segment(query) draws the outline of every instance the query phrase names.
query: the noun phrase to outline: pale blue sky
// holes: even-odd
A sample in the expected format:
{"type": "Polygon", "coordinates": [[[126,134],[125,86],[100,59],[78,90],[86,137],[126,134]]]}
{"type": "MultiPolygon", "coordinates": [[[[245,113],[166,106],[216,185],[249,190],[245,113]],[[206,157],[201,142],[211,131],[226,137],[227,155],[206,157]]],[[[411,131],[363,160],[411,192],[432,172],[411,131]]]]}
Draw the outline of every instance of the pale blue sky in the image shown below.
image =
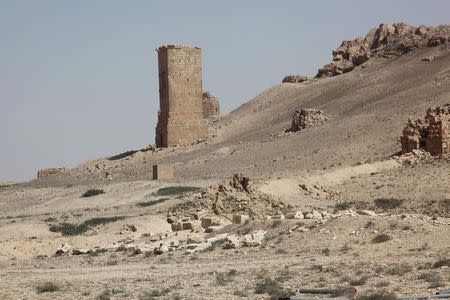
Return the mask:
{"type": "Polygon", "coordinates": [[[331,50],[339,45],[342,40],[355,38],[381,23],[405,22],[415,25],[425,24],[433,25],[450,23],[450,1],[252,1],[119,1],[9,0],[0,0],[0,180],[20,180],[33,178],[38,168],[76,165],[83,161],[115,154],[132,149],[138,149],[154,142],[154,130],[158,108],[157,59],[155,48],[165,44],[183,44],[202,47],[204,88],[220,98],[223,112],[228,112],[272,85],[279,83],[286,73],[314,75],[318,68],[331,60],[331,50]]]}

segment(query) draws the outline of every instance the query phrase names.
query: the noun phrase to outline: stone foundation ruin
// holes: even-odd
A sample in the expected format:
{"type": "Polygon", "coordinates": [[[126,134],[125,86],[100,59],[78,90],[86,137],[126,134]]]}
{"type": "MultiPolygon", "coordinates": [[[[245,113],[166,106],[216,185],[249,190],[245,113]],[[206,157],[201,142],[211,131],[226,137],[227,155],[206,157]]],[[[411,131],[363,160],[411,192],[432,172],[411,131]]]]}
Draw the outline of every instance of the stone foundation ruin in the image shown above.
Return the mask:
{"type": "Polygon", "coordinates": [[[316,109],[303,109],[295,111],[292,118],[291,128],[287,131],[294,132],[310,127],[316,126],[328,120],[328,118],[324,116],[323,111],[316,109]]]}
{"type": "Polygon", "coordinates": [[[432,155],[436,155],[449,154],[450,152],[449,148],[450,140],[450,104],[447,104],[441,107],[432,107],[428,109],[425,117],[415,121],[409,120],[403,131],[403,136],[401,137],[402,153],[405,154],[413,151],[414,150],[422,149],[428,152],[432,155]]]}

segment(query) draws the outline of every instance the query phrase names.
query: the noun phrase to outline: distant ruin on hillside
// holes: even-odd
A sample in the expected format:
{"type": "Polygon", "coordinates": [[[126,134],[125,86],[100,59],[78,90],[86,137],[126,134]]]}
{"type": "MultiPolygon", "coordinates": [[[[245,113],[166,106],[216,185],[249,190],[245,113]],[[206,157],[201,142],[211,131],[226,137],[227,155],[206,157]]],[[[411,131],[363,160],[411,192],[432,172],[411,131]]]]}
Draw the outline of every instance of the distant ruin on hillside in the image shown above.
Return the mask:
{"type": "Polygon", "coordinates": [[[197,47],[192,47],[169,45],[157,48],[158,56],[160,107],[158,115],[158,120],[155,139],[156,147],[171,147],[179,145],[186,145],[194,143],[208,136],[210,116],[219,114],[219,106],[217,100],[212,98],[210,94],[203,94],[202,83],[201,49],[197,47]]]}
{"type": "Polygon", "coordinates": [[[432,107],[427,110],[426,116],[413,122],[410,118],[407,124],[403,131],[403,136],[401,137],[402,151],[403,154],[410,152],[414,150],[422,149],[428,152],[432,155],[450,154],[449,143],[450,145],[450,104],[447,104],[441,107],[432,107]]]}

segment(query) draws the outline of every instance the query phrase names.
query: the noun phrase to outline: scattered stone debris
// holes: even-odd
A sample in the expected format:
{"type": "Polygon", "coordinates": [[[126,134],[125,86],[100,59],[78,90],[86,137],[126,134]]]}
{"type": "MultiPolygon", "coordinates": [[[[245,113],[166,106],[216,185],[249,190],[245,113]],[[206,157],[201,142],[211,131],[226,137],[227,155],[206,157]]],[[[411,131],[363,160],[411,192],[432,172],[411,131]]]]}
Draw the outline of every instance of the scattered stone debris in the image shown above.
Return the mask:
{"type": "Polygon", "coordinates": [[[407,153],[400,156],[395,156],[394,159],[404,165],[415,165],[420,162],[428,162],[433,161],[435,157],[433,157],[430,153],[420,149],[419,150],[413,149],[412,151],[407,153]]]}
{"type": "MultiPolygon", "coordinates": [[[[198,220],[187,222],[182,222],[174,223],[182,230],[183,224],[188,223],[193,225],[188,234],[179,234],[176,232],[169,232],[157,234],[143,234],[139,239],[131,238],[127,238],[119,241],[119,243],[108,247],[101,247],[97,246],[92,249],[82,248],[75,248],[67,243],[61,245],[55,252],[55,256],[70,255],[78,255],[95,254],[103,252],[123,252],[148,255],[148,253],[159,255],[169,252],[176,251],[183,251],[187,254],[192,254],[196,252],[209,251],[219,248],[226,250],[231,249],[236,249],[242,247],[260,247],[265,239],[267,231],[259,229],[249,232],[243,231],[243,233],[221,233],[217,234],[212,237],[207,237],[208,229],[214,227],[215,222],[218,222],[219,218],[213,218],[203,217],[202,221],[198,220]],[[207,227],[200,226],[202,224],[207,227]]],[[[344,217],[368,216],[372,218],[379,216],[374,212],[367,210],[361,210],[355,211],[351,209],[338,211],[334,213],[329,213],[325,210],[317,209],[312,209],[308,211],[290,211],[285,214],[267,216],[267,219],[278,220],[278,222],[287,222],[287,219],[303,219],[305,223],[291,220],[291,222],[296,224],[280,231],[280,234],[291,234],[295,232],[305,232],[324,224],[329,220],[344,217]]],[[[240,215],[240,224],[244,224],[242,220],[246,219],[245,215],[240,215]]]]}
{"type": "Polygon", "coordinates": [[[303,191],[305,195],[309,196],[313,196],[326,199],[329,200],[334,200],[336,201],[340,199],[341,192],[334,190],[333,189],[324,187],[316,183],[316,184],[313,185],[299,184],[299,186],[303,191]]]}
{"type": "Polygon", "coordinates": [[[250,179],[240,174],[235,174],[232,180],[227,184],[216,186],[211,186],[202,190],[201,195],[195,196],[192,200],[185,202],[179,204],[169,210],[168,216],[175,216],[180,219],[186,219],[195,220],[199,219],[200,215],[207,216],[216,216],[225,218],[231,222],[234,214],[242,214],[252,218],[264,218],[268,215],[282,214],[287,211],[287,206],[270,195],[257,191],[250,179]]]}
{"type": "Polygon", "coordinates": [[[64,168],[47,168],[39,170],[38,170],[37,174],[37,178],[46,178],[52,175],[59,174],[65,172],[66,169],[64,168]]]}
{"type": "Polygon", "coordinates": [[[66,243],[64,243],[56,250],[55,255],[56,256],[60,256],[66,254],[67,254],[72,250],[72,246],[70,244],[66,243]]]}
{"type": "Polygon", "coordinates": [[[426,116],[413,122],[410,118],[407,124],[403,131],[403,136],[401,137],[402,151],[403,154],[411,152],[414,150],[422,149],[428,152],[432,155],[450,154],[449,146],[450,142],[450,104],[447,104],[441,107],[430,107],[427,111],[426,116]]]}
{"type": "Polygon", "coordinates": [[[319,125],[328,120],[328,118],[324,116],[323,111],[316,109],[301,109],[300,111],[296,110],[293,115],[291,124],[291,128],[287,130],[291,132],[295,132],[306,128],[315,126],[319,125]]]}
{"type": "Polygon", "coordinates": [[[429,56],[424,57],[420,60],[422,61],[426,61],[429,62],[433,61],[436,57],[435,55],[431,55],[429,56]]]}
{"type": "Polygon", "coordinates": [[[298,75],[288,75],[283,78],[282,83],[300,83],[305,82],[310,80],[310,78],[306,76],[298,75]]]}
{"type": "Polygon", "coordinates": [[[400,56],[406,53],[419,48],[450,44],[450,26],[440,26],[434,27],[422,26],[416,27],[401,23],[396,23],[392,25],[386,24],[382,24],[377,28],[372,29],[365,37],[360,37],[352,41],[346,41],[342,42],[341,46],[332,52],[333,58],[333,62],[319,69],[316,78],[327,77],[339,75],[350,71],[369,60],[372,57],[378,56],[381,57],[400,56]]]}

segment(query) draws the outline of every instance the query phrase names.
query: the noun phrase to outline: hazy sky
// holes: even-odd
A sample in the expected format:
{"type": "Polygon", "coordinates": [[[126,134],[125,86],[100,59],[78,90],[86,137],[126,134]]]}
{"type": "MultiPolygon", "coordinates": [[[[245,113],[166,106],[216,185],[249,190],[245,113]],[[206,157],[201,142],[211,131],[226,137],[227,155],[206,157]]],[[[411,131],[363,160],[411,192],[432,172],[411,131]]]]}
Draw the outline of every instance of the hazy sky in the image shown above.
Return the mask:
{"type": "Polygon", "coordinates": [[[155,47],[166,44],[182,44],[202,47],[204,88],[220,98],[223,112],[228,112],[281,80],[284,75],[292,73],[314,75],[318,68],[331,60],[331,50],[337,47],[342,40],[355,38],[381,23],[405,22],[415,25],[425,24],[433,25],[450,23],[450,1],[230,1],[133,1],[93,0],[87,1],[42,0],[36,1],[0,0],[0,180],[20,180],[33,178],[38,168],[76,165],[86,160],[115,154],[132,149],[139,149],[153,142],[158,106],[157,57],[155,47]]]}

